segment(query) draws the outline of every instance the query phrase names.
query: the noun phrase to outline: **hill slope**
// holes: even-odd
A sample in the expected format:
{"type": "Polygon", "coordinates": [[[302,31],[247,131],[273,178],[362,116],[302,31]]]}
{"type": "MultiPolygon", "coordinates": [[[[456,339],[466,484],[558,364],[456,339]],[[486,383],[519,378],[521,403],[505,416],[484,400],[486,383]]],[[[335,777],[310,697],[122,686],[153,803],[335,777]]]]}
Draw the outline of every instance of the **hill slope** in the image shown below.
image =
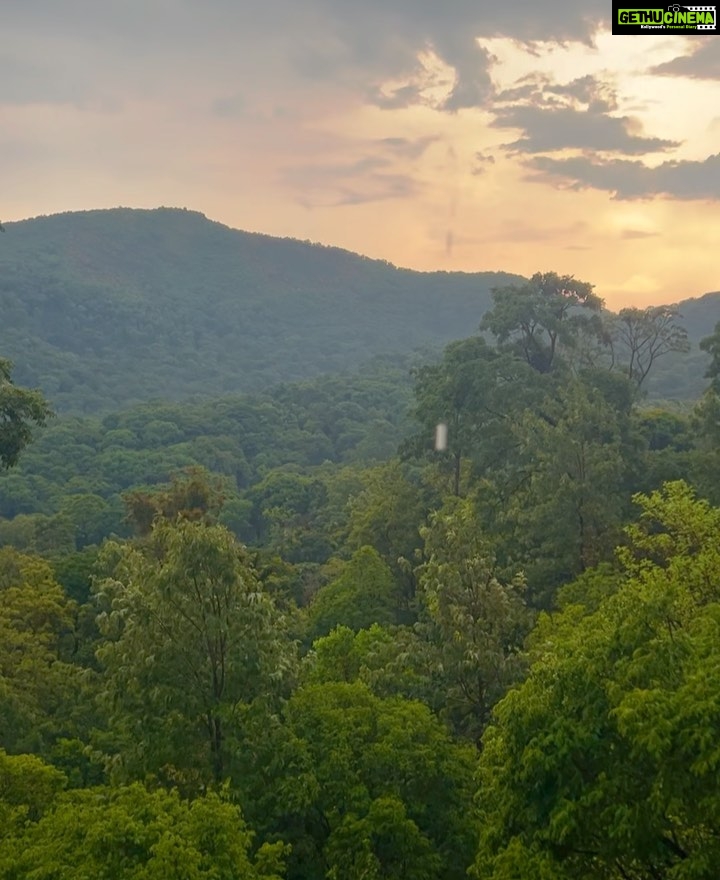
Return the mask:
{"type": "MultiPolygon", "coordinates": [[[[259,390],[281,382],[350,370],[378,355],[402,356],[423,347],[435,348],[474,332],[490,302],[491,287],[522,280],[516,275],[500,273],[424,273],[404,270],[339,249],[234,230],[187,210],[162,208],[155,210],[118,209],[64,214],[7,224],[7,234],[0,236],[0,354],[15,360],[17,382],[42,388],[58,411],[81,413],[110,410],[156,398],[168,400],[259,390]]],[[[679,303],[694,349],[687,355],[662,358],[647,385],[651,397],[684,399],[698,396],[707,384],[703,377],[708,358],[696,347],[720,319],[720,292],[679,303]]]]}
{"type": "Polygon", "coordinates": [[[682,318],[681,322],[687,331],[692,347],[688,354],[670,354],[658,360],[656,365],[648,379],[647,390],[650,397],[679,400],[698,399],[710,383],[704,375],[710,360],[707,354],[699,349],[699,342],[712,333],[716,324],[720,319],[720,292],[712,292],[700,297],[688,299],[680,302],[678,307],[682,318]]]}
{"type": "Polygon", "coordinates": [[[173,209],[144,210],[118,209],[64,214],[8,224],[0,243],[0,352],[15,361],[17,382],[42,387],[58,410],[91,412],[158,397],[175,400],[193,395],[255,390],[275,383],[350,369],[379,354],[408,352],[423,346],[436,346],[474,331],[489,303],[491,287],[518,279],[505,274],[424,273],[402,270],[334,248],[232,230],[195,212],[173,209]]]}

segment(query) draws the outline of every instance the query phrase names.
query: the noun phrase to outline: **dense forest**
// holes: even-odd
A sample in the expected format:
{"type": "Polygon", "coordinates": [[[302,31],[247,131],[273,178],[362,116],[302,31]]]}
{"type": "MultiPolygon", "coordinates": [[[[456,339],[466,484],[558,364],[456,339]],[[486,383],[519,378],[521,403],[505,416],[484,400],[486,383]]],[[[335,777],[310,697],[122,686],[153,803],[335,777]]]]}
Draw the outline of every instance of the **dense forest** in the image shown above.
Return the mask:
{"type": "Polygon", "coordinates": [[[116,209],[50,216],[7,225],[0,256],[0,346],[5,356],[16,362],[18,381],[45,389],[59,411],[87,414],[157,398],[183,399],[194,394],[217,394],[263,390],[277,383],[354,369],[377,355],[405,354],[424,347],[438,347],[464,334],[488,308],[492,286],[519,280],[517,276],[495,273],[421,273],[400,269],[335,248],[235,231],[192,211],[116,209]],[[24,356],[30,346],[35,354],[31,360],[24,356]]]}
{"type": "MultiPolygon", "coordinates": [[[[397,357],[424,349],[429,357],[439,356],[443,346],[472,332],[491,305],[491,288],[521,282],[520,276],[503,273],[413,272],[334,248],[232,230],[193,211],[118,209],[70,213],[7,224],[0,251],[0,352],[15,363],[17,382],[44,389],[58,412],[90,415],[156,399],[167,401],[260,390],[329,373],[352,372],[377,355],[397,357]]],[[[679,303],[680,324],[687,330],[691,348],[657,363],[645,387],[655,399],[695,399],[702,393],[707,358],[696,346],[716,321],[720,292],[679,303]]]]}
{"type": "MultiPolygon", "coordinates": [[[[688,325],[671,306],[608,313],[590,284],[547,272],[528,279],[498,278],[484,307],[436,355],[412,353],[418,338],[350,373],[352,351],[341,375],[286,374],[279,356],[277,381],[210,394],[202,357],[188,363],[198,380],[180,395],[177,370],[147,381],[148,360],[125,365],[127,394],[111,374],[67,393],[25,379],[51,370],[48,346],[34,345],[0,364],[0,875],[13,880],[122,878],[312,880],[557,880],[697,880],[717,877],[720,843],[717,729],[720,716],[720,325],[706,320],[697,362],[707,374],[698,400],[657,402],[648,393],[669,363],[686,363],[704,321],[688,325]],[[436,441],[439,424],[447,426],[447,445],[436,441]]],[[[171,315],[154,343],[158,364],[176,344],[171,315]]],[[[182,266],[154,267],[138,259],[144,271],[182,275],[182,266]]],[[[96,336],[101,319],[93,312],[82,332],[96,336]]],[[[54,321],[38,305],[33,328],[54,321]]]]}

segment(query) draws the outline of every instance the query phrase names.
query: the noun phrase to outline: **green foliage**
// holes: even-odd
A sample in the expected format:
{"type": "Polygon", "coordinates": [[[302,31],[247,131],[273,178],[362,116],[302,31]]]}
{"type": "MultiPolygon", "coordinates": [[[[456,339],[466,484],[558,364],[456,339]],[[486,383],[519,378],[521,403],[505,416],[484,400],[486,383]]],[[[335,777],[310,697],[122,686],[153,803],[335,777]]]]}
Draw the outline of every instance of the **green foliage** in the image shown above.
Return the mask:
{"type": "Polygon", "coordinates": [[[711,360],[706,372],[706,377],[711,379],[712,388],[717,392],[720,387],[720,321],[718,321],[715,326],[713,334],[704,338],[700,342],[700,348],[711,356],[711,360]]]}
{"type": "Polygon", "coordinates": [[[593,292],[593,286],[569,276],[560,276],[555,273],[537,273],[525,284],[500,287],[493,290],[493,308],[483,318],[481,329],[490,331],[501,345],[506,345],[530,366],[540,373],[549,373],[557,364],[556,358],[563,350],[575,347],[580,331],[594,327],[593,317],[599,314],[603,301],[593,292]]]}
{"type": "MultiPolygon", "coordinates": [[[[183,405],[147,405],[106,416],[102,420],[61,418],[43,432],[15,470],[0,482],[0,516],[12,518],[22,514],[62,515],[72,528],[72,541],[78,548],[112,532],[123,536],[121,493],[138,502],[135,519],[144,511],[144,528],[148,527],[162,498],[148,498],[151,487],[169,482],[176,471],[203,470],[223,479],[222,495],[227,502],[240,500],[236,494],[256,485],[274,469],[316,467],[326,461],[339,464],[363,459],[362,448],[370,448],[376,420],[383,417],[394,447],[403,439],[411,391],[409,375],[393,372],[387,377],[367,375],[346,380],[320,380],[300,386],[284,386],[272,394],[222,399],[183,405]],[[176,431],[147,445],[147,427],[160,419],[175,426],[176,431]],[[309,418],[304,406],[309,397],[315,410],[329,414],[327,422],[309,418]],[[333,417],[344,405],[347,409],[341,429],[333,417]],[[82,503],[74,496],[86,496],[82,503]],[[94,518],[91,506],[98,507],[94,518]]],[[[237,525],[241,539],[256,541],[266,536],[268,529],[262,510],[284,506],[286,498],[264,499],[258,489],[250,499],[255,507],[250,520],[242,516],[237,525]]],[[[25,541],[24,548],[34,549],[35,539],[12,534],[11,542],[25,541]]],[[[369,450],[365,461],[374,460],[369,450]]]]}
{"type": "Polygon", "coordinates": [[[292,668],[292,647],[284,637],[283,622],[234,538],[224,528],[181,519],[176,522],[159,520],[153,528],[151,540],[140,546],[109,544],[102,550],[105,563],[112,575],[98,582],[99,625],[104,639],[97,652],[104,669],[103,685],[111,721],[112,738],[128,774],[150,773],[177,780],[192,790],[223,779],[228,771],[225,726],[238,706],[278,691],[292,668]]]}
{"type": "Polygon", "coordinates": [[[30,751],[47,755],[52,745],[59,737],[75,735],[79,724],[87,723],[88,680],[72,662],[75,645],[75,621],[76,607],[54,580],[51,568],[45,561],[19,554],[7,547],[0,550],[0,747],[12,752],[30,751]]]}
{"type": "Polygon", "coordinates": [[[625,578],[608,585],[607,597],[587,609],[571,604],[555,619],[543,618],[536,640],[533,664],[526,682],[503,698],[484,740],[479,799],[484,824],[475,877],[499,879],[518,876],[520,868],[566,877],[706,878],[714,873],[720,838],[720,804],[718,800],[716,727],[720,721],[718,693],[720,598],[716,575],[720,568],[719,511],[696,499],[684,483],[674,483],[648,496],[635,497],[642,510],[639,522],[628,529],[628,545],[620,553],[625,578]]]}
{"type": "Polygon", "coordinates": [[[432,704],[443,690],[438,681],[436,659],[427,649],[427,644],[415,629],[406,626],[386,627],[374,624],[368,628],[356,632],[345,626],[338,626],[326,636],[316,639],[304,662],[304,677],[310,683],[362,681],[379,697],[401,696],[432,704]]]}
{"type": "Polygon", "coordinates": [[[94,880],[101,877],[121,877],[130,880],[200,880],[209,876],[221,880],[281,880],[285,850],[282,844],[263,847],[253,860],[250,854],[252,835],[246,828],[239,809],[212,792],[191,802],[183,801],[175,791],[148,791],[139,784],[111,789],[90,789],[58,794],[40,817],[33,817],[4,837],[0,865],[0,874],[9,880],[33,877],[42,880],[94,880]]]}
{"type": "Polygon", "coordinates": [[[308,880],[324,877],[362,877],[364,871],[375,877],[463,878],[474,847],[475,821],[470,801],[474,760],[473,749],[453,743],[445,729],[421,703],[374,697],[364,685],[336,683],[302,688],[294,694],[287,707],[288,720],[294,735],[304,742],[318,786],[313,808],[323,820],[314,832],[317,856],[314,864],[307,864],[300,875],[308,880]]]}
{"type": "Polygon", "coordinates": [[[522,405],[527,391],[533,387],[535,379],[529,367],[497,351],[480,338],[469,338],[447,346],[440,364],[426,366],[418,370],[415,391],[416,404],[415,417],[422,427],[422,432],[404,445],[405,454],[430,454],[443,473],[450,476],[450,491],[460,495],[464,459],[473,458],[479,473],[491,462],[497,467],[506,455],[507,433],[505,424],[509,411],[522,405]],[[446,423],[448,430],[448,450],[442,453],[431,452],[437,423],[446,423]]]}
{"type": "Polygon", "coordinates": [[[492,551],[481,533],[473,503],[467,499],[450,499],[442,509],[431,516],[429,526],[423,530],[426,562],[418,570],[420,603],[426,617],[420,621],[430,650],[436,657],[435,662],[441,673],[438,691],[443,695],[441,710],[459,733],[477,740],[488,722],[492,706],[521,675],[524,667],[522,644],[532,622],[524,602],[525,578],[517,576],[507,585],[497,579],[492,551]]]}
{"type": "Polygon", "coordinates": [[[405,592],[407,599],[411,598],[414,591],[414,580],[403,560],[411,559],[422,544],[418,527],[424,522],[432,498],[436,495],[413,476],[409,468],[396,461],[391,461],[385,464],[365,471],[361,477],[361,487],[351,495],[348,503],[347,544],[350,548],[357,549],[365,545],[373,547],[382,557],[405,592]]]}
{"type": "MultiPolygon", "coordinates": [[[[639,408],[637,387],[652,387],[656,359],[675,364],[686,346],[674,310],[624,310],[618,340],[589,285],[549,273],[522,285],[500,287],[483,325],[496,336],[493,345],[478,336],[450,344],[436,363],[415,369],[415,410],[408,367],[420,357],[380,360],[353,377],[325,377],[264,392],[192,403],[150,403],[104,416],[64,417],[40,432],[20,464],[0,480],[0,877],[288,877],[290,880],[461,879],[474,859],[477,880],[603,878],[603,880],[698,880],[715,875],[720,858],[717,728],[720,726],[720,513],[683,483],[666,479],[691,478],[704,496],[718,497],[720,403],[713,387],[691,416],[687,407],[639,408]],[[434,428],[439,421],[450,427],[445,452],[432,449],[434,428]],[[632,492],[642,513],[628,528],[632,492]]],[[[62,252],[41,309],[16,272],[0,281],[0,300],[18,317],[17,285],[44,334],[46,311],[73,345],[77,383],[88,365],[105,361],[105,340],[82,336],[109,307],[121,301],[110,336],[128,329],[125,305],[135,318],[123,346],[115,339],[119,367],[134,350],[158,372],[124,375],[127,395],[174,387],[178,376],[193,376],[179,393],[213,387],[236,388],[238,357],[225,335],[241,302],[239,283],[252,300],[256,275],[229,274],[209,310],[196,289],[188,309],[176,265],[138,264],[129,273],[126,244],[143,224],[174,226],[165,248],[187,224],[208,234],[208,224],[194,215],[110,212],[101,218],[126,224],[116,254],[106,252],[97,229],[98,263],[84,258],[83,281],[62,275],[74,255],[62,252]],[[163,332],[143,344],[148,294],[163,309],[163,332]],[[100,264],[133,281],[119,288],[106,276],[91,278],[100,264]],[[73,311],[78,296],[84,325],[73,311]]],[[[301,293],[318,254],[345,267],[352,258],[287,243],[299,262],[291,279],[282,261],[271,266],[279,285],[296,285],[298,295],[328,299],[331,288],[315,277],[309,295],[301,293]]],[[[276,368],[267,338],[257,371],[246,380],[261,385],[276,368]]],[[[241,317],[258,331],[278,303],[264,290],[265,312],[241,317]]],[[[74,219],[80,252],[98,214],[74,219]]],[[[59,361],[54,362],[66,404],[74,404],[72,387],[59,361]]],[[[362,269],[398,280],[404,274],[360,260],[362,269]]],[[[236,248],[260,246],[258,238],[227,235],[236,248]]],[[[321,346],[299,370],[321,371],[321,346]]],[[[113,377],[93,375],[94,389],[108,391],[113,377]]],[[[23,254],[44,278],[34,253],[23,254]]]]}
{"type": "MultiPolygon", "coordinates": [[[[150,400],[255,390],[275,384],[354,368],[380,354],[408,353],[424,345],[442,345],[462,334],[488,306],[490,286],[514,282],[518,276],[501,273],[417,273],[332,248],[234,231],[191,211],[115,209],[45,217],[8,225],[0,256],[0,312],[3,316],[2,348],[17,364],[21,383],[41,386],[60,412],[87,413],[150,400]]],[[[167,443],[174,429],[158,414],[147,440],[167,443]]]]}
{"type": "Polygon", "coordinates": [[[518,485],[506,512],[516,535],[515,546],[521,553],[534,601],[542,605],[562,582],[569,580],[608,557],[618,537],[624,505],[622,492],[626,469],[623,442],[623,416],[608,404],[602,393],[578,381],[572,381],[547,398],[535,412],[528,411],[512,430],[520,452],[518,485]]]}
{"type": "Polygon", "coordinates": [[[310,634],[312,638],[326,634],[337,625],[342,625],[354,630],[368,628],[373,624],[386,625],[395,622],[398,611],[399,599],[397,586],[391,571],[374,548],[365,545],[354,553],[337,579],[320,589],[313,598],[308,610],[310,634]]]}
{"type": "Polygon", "coordinates": [[[39,391],[20,388],[12,382],[12,362],[0,357],[0,471],[7,469],[16,464],[21,452],[33,437],[33,426],[40,427],[44,425],[51,414],[49,405],[39,391]]]}
{"type": "Polygon", "coordinates": [[[8,755],[4,750],[0,749],[0,836],[0,842],[29,821],[34,822],[38,820],[52,803],[56,796],[65,787],[67,780],[61,771],[45,763],[34,755],[8,755]]]}

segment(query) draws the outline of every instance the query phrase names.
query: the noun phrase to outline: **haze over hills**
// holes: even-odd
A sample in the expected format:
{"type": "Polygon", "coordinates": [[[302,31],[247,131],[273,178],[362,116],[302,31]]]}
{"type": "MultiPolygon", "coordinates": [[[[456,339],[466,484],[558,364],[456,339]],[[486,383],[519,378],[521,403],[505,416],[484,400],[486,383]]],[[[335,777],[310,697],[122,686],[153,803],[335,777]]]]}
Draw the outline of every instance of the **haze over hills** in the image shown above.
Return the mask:
{"type": "MultiPolygon", "coordinates": [[[[126,208],[55,215],[9,224],[0,244],[0,352],[15,361],[17,382],[42,388],[58,411],[92,412],[155,398],[175,399],[261,389],[282,382],[353,369],[379,355],[404,355],[424,347],[434,348],[474,332],[490,302],[491,287],[521,281],[520,276],[503,273],[425,273],[402,269],[335,248],[233,230],[192,211],[165,208],[145,210],[126,208]]],[[[720,293],[681,304],[694,349],[689,356],[664,363],[650,390],[657,396],[684,397],[701,392],[705,359],[695,346],[720,317],[720,293]]]]}

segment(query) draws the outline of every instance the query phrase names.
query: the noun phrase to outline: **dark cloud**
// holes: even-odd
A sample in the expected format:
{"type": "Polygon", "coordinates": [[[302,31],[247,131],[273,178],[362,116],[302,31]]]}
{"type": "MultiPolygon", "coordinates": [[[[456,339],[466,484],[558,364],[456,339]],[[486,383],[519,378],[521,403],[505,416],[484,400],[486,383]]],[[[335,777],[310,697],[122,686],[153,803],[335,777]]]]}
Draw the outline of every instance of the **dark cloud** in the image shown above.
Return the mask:
{"type": "Polygon", "coordinates": [[[374,104],[382,109],[390,110],[397,109],[404,109],[411,106],[423,103],[422,92],[422,88],[417,84],[408,84],[403,86],[392,89],[388,92],[377,86],[367,91],[366,96],[368,102],[374,104]]]}
{"type": "Polygon", "coordinates": [[[652,68],[650,72],[657,75],[684,77],[697,79],[714,80],[720,79],[720,46],[716,37],[707,37],[703,38],[693,38],[690,42],[694,47],[696,39],[701,41],[695,50],[689,54],[681,56],[652,68]]]}
{"type": "Polygon", "coordinates": [[[558,84],[546,83],[545,90],[551,94],[568,97],[581,104],[586,105],[591,112],[612,112],[618,109],[617,94],[611,85],[590,74],[576,79],[566,84],[558,84]]]}
{"type": "Polygon", "coordinates": [[[540,156],[529,159],[523,164],[532,171],[528,178],[532,181],[552,184],[575,190],[592,188],[612,193],[615,200],[637,200],[664,197],[672,199],[720,201],[720,153],[701,161],[667,161],[656,167],[652,168],[637,160],[611,159],[603,160],[587,156],[562,159],[540,156]]]}
{"type": "MultiPolygon", "coordinates": [[[[40,60],[59,81],[72,69],[74,53],[82,46],[97,47],[102,62],[86,68],[83,88],[96,91],[109,77],[118,91],[144,94],[143,87],[152,88],[156,77],[182,84],[223,72],[230,83],[251,77],[253,82],[276,81],[292,74],[309,85],[320,80],[372,96],[380,106],[398,107],[426,101],[418,84],[418,54],[431,49],[452,69],[452,78],[438,108],[452,112],[468,107],[486,106],[492,95],[491,57],[475,38],[509,37],[529,45],[534,41],[590,41],[597,27],[610,19],[606,0],[561,0],[540,4],[524,0],[507,5],[483,0],[364,0],[264,0],[262,4],[240,3],[235,0],[131,0],[103,3],[91,0],[4,0],[0,46],[23,46],[30,63],[40,60]],[[379,90],[381,85],[391,80],[397,83],[389,95],[379,90]]],[[[53,93],[53,76],[43,78],[41,89],[53,93]]]]}
{"type": "Polygon", "coordinates": [[[567,149],[592,149],[603,152],[617,152],[630,155],[638,155],[666,150],[679,146],[677,142],[641,135],[638,121],[628,116],[618,117],[609,114],[618,107],[616,94],[611,85],[592,76],[581,77],[566,84],[552,83],[546,76],[533,75],[524,78],[512,88],[499,94],[496,100],[501,106],[495,112],[494,127],[522,130],[525,136],[503,146],[510,152],[538,153],[551,152],[567,149]]]}
{"type": "Polygon", "coordinates": [[[557,151],[569,148],[592,149],[603,152],[617,152],[633,155],[637,155],[667,150],[679,146],[678,142],[631,133],[638,123],[628,117],[615,117],[589,110],[578,110],[566,107],[549,108],[520,105],[498,111],[493,127],[520,129],[525,132],[525,136],[503,147],[514,152],[536,153],[557,151]]]}
{"type": "Polygon", "coordinates": [[[488,166],[495,164],[495,160],[494,156],[480,152],[476,152],[474,158],[474,164],[471,171],[471,175],[478,176],[484,174],[488,170],[488,166]]]}

